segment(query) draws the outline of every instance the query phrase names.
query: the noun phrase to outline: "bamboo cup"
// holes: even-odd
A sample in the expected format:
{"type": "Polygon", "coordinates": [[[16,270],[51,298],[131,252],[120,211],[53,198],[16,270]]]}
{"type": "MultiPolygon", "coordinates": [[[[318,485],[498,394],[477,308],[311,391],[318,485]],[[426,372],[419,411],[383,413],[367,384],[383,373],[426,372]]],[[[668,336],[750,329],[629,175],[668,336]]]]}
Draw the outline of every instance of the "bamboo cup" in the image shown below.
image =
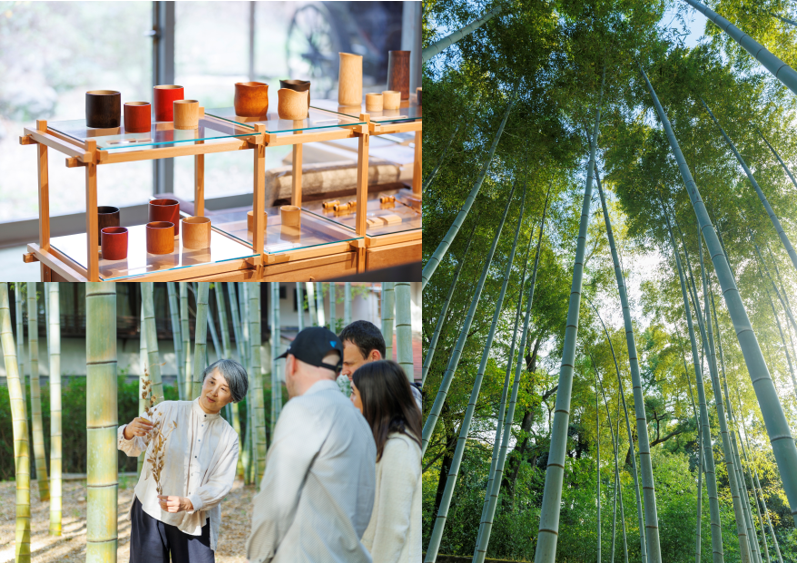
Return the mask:
{"type": "Polygon", "coordinates": [[[383,98],[383,108],[386,110],[395,110],[399,109],[401,100],[401,92],[397,91],[386,90],[382,92],[383,98]]]}
{"type": "Polygon", "coordinates": [[[173,105],[174,121],[174,129],[190,130],[198,128],[199,114],[199,104],[197,100],[175,100],[173,105]]]}
{"type": "Polygon", "coordinates": [[[367,93],[365,98],[366,108],[367,111],[383,111],[383,95],[376,93],[367,93]]]}
{"type": "Polygon", "coordinates": [[[193,249],[198,249],[210,247],[211,229],[211,220],[206,217],[199,217],[190,217],[182,219],[182,243],[184,248],[193,249]]]}

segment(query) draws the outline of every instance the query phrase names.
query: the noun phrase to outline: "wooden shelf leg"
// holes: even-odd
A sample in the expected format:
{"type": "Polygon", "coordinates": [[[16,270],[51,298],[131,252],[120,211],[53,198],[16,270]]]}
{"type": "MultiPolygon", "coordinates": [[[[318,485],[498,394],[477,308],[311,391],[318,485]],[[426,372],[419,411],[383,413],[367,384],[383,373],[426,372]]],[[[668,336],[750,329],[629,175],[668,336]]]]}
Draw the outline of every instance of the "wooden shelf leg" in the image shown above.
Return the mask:
{"type": "Polygon", "coordinates": [[[92,161],[86,165],[86,221],[87,249],[88,265],[87,276],[89,281],[100,282],[98,264],[99,260],[98,241],[98,220],[97,197],[97,165],[92,161]]]}
{"type": "Polygon", "coordinates": [[[357,201],[356,208],[355,229],[358,236],[366,236],[366,223],[368,192],[368,181],[370,136],[368,132],[359,134],[358,147],[357,178],[357,201]]]}
{"type": "Polygon", "coordinates": [[[254,213],[253,224],[253,249],[256,254],[263,254],[264,248],[264,243],[265,227],[263,219],[265,209],[264,205],[265,201],[265,145],[259,144],[254,147],[254,166],[253,209],[254,213]]]}
{"type": "Polygon", "coordinates": [[[413,195],[419,198],[422,198],[422,131],[415,131],[415,150],[414,157],[413,180],[413,195]]]}
{"type": "Polygon", "coordinates": [[[204,216],[204,161],[205,155],[196,155],[194,164],[195,174],[194,212],[194,216],[204,216]]]}
{"type": "Polygon", "coordinates": [[[303,145],[299,143],[293,145],[292,172],[292,199],[291,204],[300,208],[302,204],[302,165],[303,145]]]}
{"type": "MultiPolygon", "coordinates": [[[[39,245],[42,250],[49,251],[50,247],[50,225],[49,192],[48,157],[48,148],[45,144],[37,143],[37,152],[38,184],[39,210],[39,245]]],[[[39,131],[46,132],[47,126],[46,121],[38,121],[36,126],[39,131]]]]}

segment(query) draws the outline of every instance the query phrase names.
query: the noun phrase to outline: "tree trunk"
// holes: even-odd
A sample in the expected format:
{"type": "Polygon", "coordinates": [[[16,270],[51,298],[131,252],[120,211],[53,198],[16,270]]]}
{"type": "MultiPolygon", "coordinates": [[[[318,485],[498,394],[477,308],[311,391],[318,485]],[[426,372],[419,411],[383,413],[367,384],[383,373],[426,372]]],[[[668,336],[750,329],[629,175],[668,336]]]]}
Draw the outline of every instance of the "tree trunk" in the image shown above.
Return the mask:
{"type": "MultiPolygon", "coordinates": [[[[386,349],[385,359],[390,360],[394,360],[393,347],[393,343],[395,312],[395,286],[394,282],[382,282],[381,311],[381,327],[386,349]]],[[[426,366],[424,366],[423,376],[425,380],[426,370],[426,366]]],[[[427,352],[427,356],[433,352],[430,347],[430,352],[427,352]]]]}
{"type": "Polygon", "coordinates": [[[117,427],[118,423],[117,396],[117,326],[116,285],[112,283],[95,282],[86,284],[86,345],[87,385],[86,389],[87,407],[87,486],[86,563],[115,563],[117,559],[118,484],[117,479],[117,427]]]}
{"type": "Polygon", "coordinates": [[[742,157],[703,99],[700,98],[702,103],[717,126],[726,142],[744,171],[757,194],[769,217],[771,222],[777,233],[792,262],[793,266],[797,269],[797,254],[781,225],[779,220],[755,178],[742,157]]]}
{"type": "Polygon", "coordinates": [[[623,314],[630,368],[632,379],[634,402],[637,425],[638,442],[643,491],[646,527],[645,532],[649,560],[653,563],[661,563],[662,557],[659,538],[658,521],[654,479],[653,475],[644,399],[637,355],[634,333],[627,296],[624,278],[615,243],[610,219],[598,172],[596,167],[595,174],[605,222],[607,237],[609,241],[623,314]]]}
{"type": "Polygon", "coordinates": [[[440,156],[437,163],[435,167],[427,178],[423,183],[422,192],[425,192],[428,187],[431,183],[437,174],[454,139],[457,133],[461,123],[458,122],[444,150],[440,156]]]}
{"type": "Polygon", "coordinates": [[[475,183],[453,223],[443,239],[425,265],[422,272],[422,290],[424,289],[445,256],[449,248],[466,218],[480,190],[489,169],[492,159],[516,98],[512,98],[508,105],[497,133],[493,141],[482,169],[475,183]]]}
{"type": "Polygon", "coordinates": [[[685,314],[690,338],[700,409],[700,426],[703,441],[702,450],[704,456],[706,483],[709,498],[713,559],[714,563],[723,563],[724,559],[721,531],[721,524],[716,482],[715,468],[706,400],[702,377],[702,370],[698,359],[696,338],[694,332],[692,317],[686,284],[678,250],[667,213],[662,203],[662,211],[668,227],[681,285],[685,314]]]}
{"type": "Polygon", "coordinates": [[[434,402],[424,425],[422,433],[422,453],[424,454],[433,433],[443,405],[463,351],[481,295],[499,239],[509,211],[513,197],[515,186],[514,184],[507,199],[503,214],[484,264],[481,276],[478,282],[466,317],[462,327],[454,350],[442,379],[434,402]]]}
{"type": "Polygon", "coordinates": [[[412,340],[411,311],[411,294],[409,282],[395,282],[396,336],[396,342],[397,362],[402,368],[411,383],[414,382],[414,370],[412,340]]]}
{"type": "MultiPolygon", "coordinates": [[[[541,247],[548,201],[548,196],[546,196],[541,221],[535,256],[535,260],[529,287],[529,295],[527,300],[523,331],[515,365],[515,372],[511,395],[505,417],[503,421],[503,432],[500,444],[500,449],[494,472],[494,476],[487,500],[488,505],[481,521],[477,544],[472,561],[474,563],[484,563],[488,546],[505,464],[507,452],[507,445],[511,436],[511,428],[514,421],[514,417],[522,371],[524,353],[527,343],[535,287],[541,251],[541,247]]],[[[519,291],[523,292],[523,282],[519,291]]]]}
{"type": "Polygon", "coordinates": [[[565,335],[554,418],[551,434],[551,443],[548,457],[537,544],[535,554],[535,563],[553,563],[555,559],[559,527],[559,520],[567,443],[570,407],[580,307],[586,238],[588,227],[592,194],[593,172],[595,165],[605,73],[604,65],[592,136],[590,140],[590,152],[576,254],[574,264],[565,335]]]}
{"type": "Polygon", "coordinates": [[[713,22],[730,37],[762,64],[770,73],[794,93],[797,94],[797,73],[790,67],[745,33],[732,24],[727,20],[696,0],[683,0],[686,2],[713,22]]]}
{"type": "Polygon", "coordinates": [[[351,282],[344,282],[344,325],[347,326],[352,323],[352,313],[351,309],[352,305],[351,282]]]}
{"type": "Polygon", "coordinates": [[[254,452],[254,461],[256,465],[255,474],[256,483],[259,488],[265,469],[266,446],[265,439],[265,408],[263,388],[263,378],[261,372],[261,322],[259,314],[259,300],[260,296],[259,283],[255,283],[249,292],[249,324],[250,346],[250,377],[253,383],[252,404],[254,422],[253,431],[251,435],[253,439],[252,444],[254,452]]]}
{"type": "MultiPolygon", "coordinates": [[[[496,305],[491,325],[483,351],[480,365],[475,378],[468,405],[460,427],[459,435],[451,466],[447,478],[443,497],[437,515],[436,521],[426,553],[426,563],[432,563],[436,561],[449,509],[469,434],[470,426],[479,396],[484,373],[486,369],[497,325],[500,318],[507,287],[510,279],[524,212],[526,190],[524,184],[524,191],[521,200],[519,215],[511,251],[509,255],[501,289],[496,305]]],[[[406,301],[409,301],[409,284],[405,282],[396,282],[397,298],[397,313],[401,313],[402,303],[400,287],[406,285],[406,301]]],[[[399,334],[401,334],[401,318],[397,324],[399,334]]],[[[403,347],[398,344],[399,353],[403,347]]],[[[408,307],[409,303],[405,303],[404,307],[408,307]]]]}
{"type": "Polygon", "coordinates": [[[152,405],[158,404],[164,400],[164,396],[161,372],[161,363],[159,355],[156,324],[154,313],[154,291],[153,282],[142,282],[142,293],[144,312],[144,321],[146,329],[146,345],[148,360],[149,377],[152,382],[152,387],[153,399],[152,405]]]}
{"type": "Polygon", "coordinates": [[[192,381],[191,350],[188,301],[187,282],[179,282],[181,310],[181,323],[182,349],[184,356],[183,361],[184,365],[183,372],[185,379],[184,389],[185,395],[185,400],[191,400],[194,398],[192,388],[192,381]]]}
{"type": "Polygon", "coordinates": [[[457,30],[427,47],[422,50],[422,59],[423,63],[427,62],[433,57],[479,28],[492,18],[502,12],[502,6],[489,11],[482,17],[457,30]]]}
{"type": "Polygon", "coordinates": [[[30,364],[30,382],[32,430],[37,483],[41,502],[49,501],[49,485],[47,473],[46,454],[43,433],[43,424],[42,420],[40,386],[38,359],[39,355],[38,348],[38,320],[37,291],[35,282],[27,282],[28,323],[30,364]]]}
{"type": "Polygon", "coordinates": [[[182,338],[180,329],[180,325],[178,301],[176,292],[174,282],[167,282],[167,288],[169,303],[169,307],[173,337],[173,342],[175,357],[175,362],[178,374],[177,379],[178,395],[180,400],[185,400],[186,395],[184,388],[185,379],[184,378],[184,365],[182,361],[183,356],[182,349],[182,338]]]}
{"type": "MultiPolygon", "coordinates": [[[[10,402],[13,430],[15,465],[16,511],[14,551],[16,563],[31,563],[30,537],[31,533],[30,512],[30,458],[26,402],[17,359],[18,350],[15,346],[12,328],[7,281],[0,284],[0,340],[3,349],[5,370],[10,402]]],[[[20,293],[21,283],[17,281],[15,288],[17,327],[18,333],[21,326],[21,305],[22,301],[20,293]]]]}
{"type": "MultiPolygon", "coordinates": [[[[458,264],[453,277],[449,291],[438,316],[436,325],[425,356],[422,371],[422,387],[425,383],[427,374],[432,362],[441,330],[445,323],[450,302],[456,288],[459,277],[469,251],[478,222],[476,222],[472,229],[462,258],[458,264]]],[[[529,240],[531,243],[532,236],[529,240]]]]}
{"type": "MultiPolygon", "coordinates": [[[[209,283],[199,283],[196,293],[197,306],[196,311],[195,338],[193,364],[193,378],[191,394],[191,400],[196,399],[200,395],[203,382],[202,377],[205,368],[206,350],[208,307],[209,283]]],[[[148,343],[151,338],[148,333],[148,343]]]]}
{"type": "Polygon", "coordinates": [[[616,356],[608,331],[597,309],[593,303],[587,300],[601,323],[605,335],[611,351],[618,381],[618,390],[622,403],[626,424],[626,428],[629,441],[629,448],[625,463],[627,466],[629,462],[632,466],[637,508],[638,521],[640,533],[640,552],[643,563],[647,561],[646,536],[643,532],[645,529],[645,522],[642,501],[642,495],[639,484],[639,475],[636,462],[636,455],[633,454],[633,446],[634,442],[622,381],[616,356]]]}
{"type": "Polygon", "coordinates": [[[678,144],[666,115],[646,75],[640,67],[647,85],[677,161],[699,223],[703,237],[706,241],[730,316],[737,333],[738,338],[759,404],[782,479],[784,488],[795,523],[797,523],[797,449],[767,366],[727,262],[725,258],[705,207],[678,144]]]}
{"type": "Polygon", "coordinates": [[[49,304],[48,319],[48,339],[50,390],[50,415],[51,419],[50,430],[50,526],[49,531],[50,535],[60,536],[62,532],[62,404],[60,356],[60,315],[59,284],[55,282],[46,282],[45,287],[45,298],[49,304]]]}

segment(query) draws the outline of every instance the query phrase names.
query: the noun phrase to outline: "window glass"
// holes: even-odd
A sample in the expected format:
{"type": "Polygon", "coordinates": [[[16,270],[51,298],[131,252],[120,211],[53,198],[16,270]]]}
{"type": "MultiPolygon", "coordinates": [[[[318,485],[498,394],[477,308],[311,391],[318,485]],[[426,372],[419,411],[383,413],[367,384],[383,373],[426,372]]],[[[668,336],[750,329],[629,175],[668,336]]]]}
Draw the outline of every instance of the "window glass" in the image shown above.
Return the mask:
{"type": "MultiPolygon", "coordinates": [[[[85,116],[85,91],[95,89],[118,90],[122,95],[122,101],[151,101],[152,39],[144,35],[152,26],[152,3],[146,2],[0,2],[0,145],[0,221],[14,221],[38,216],[38,185],[35,147],[18,145],[24,127],[34,127],[38,118],[50,121],[81,119],[85,116]]],[[[144,202],[152,194],[152,166],[149,161],[98,166],[98,204],[120,206],[144,202]]],[[[66,169],[62,153],[49,148],[50,209],[52,215],[83,211],[85,207],[85,174],[83,168],[66,169]]]]}

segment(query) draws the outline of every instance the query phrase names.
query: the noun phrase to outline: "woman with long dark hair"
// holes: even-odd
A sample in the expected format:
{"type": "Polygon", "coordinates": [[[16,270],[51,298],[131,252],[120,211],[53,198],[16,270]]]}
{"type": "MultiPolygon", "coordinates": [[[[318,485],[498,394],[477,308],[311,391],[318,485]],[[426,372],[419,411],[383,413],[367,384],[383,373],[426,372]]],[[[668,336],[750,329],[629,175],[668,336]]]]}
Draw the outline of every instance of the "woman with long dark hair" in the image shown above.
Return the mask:
{"type": "Polygon", "coordinates": [[[352,374],[352,402],[361,411],[372,430],[377,449],[376,478],[376,495],[371,519],[361,541],[371,553],[374,563],[416,563],[422,559],[421,536],[421,514],[422,492],[421,469],[421,413],[413,397],[408,378],[400,366],[393,361],[381,360],[362,365],[352,374]]]}

